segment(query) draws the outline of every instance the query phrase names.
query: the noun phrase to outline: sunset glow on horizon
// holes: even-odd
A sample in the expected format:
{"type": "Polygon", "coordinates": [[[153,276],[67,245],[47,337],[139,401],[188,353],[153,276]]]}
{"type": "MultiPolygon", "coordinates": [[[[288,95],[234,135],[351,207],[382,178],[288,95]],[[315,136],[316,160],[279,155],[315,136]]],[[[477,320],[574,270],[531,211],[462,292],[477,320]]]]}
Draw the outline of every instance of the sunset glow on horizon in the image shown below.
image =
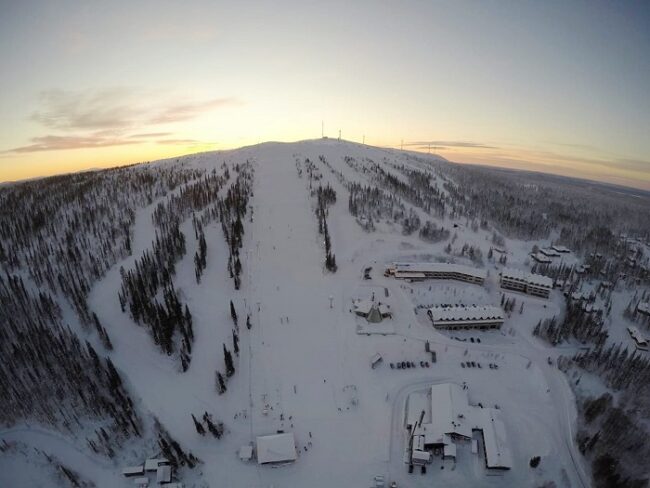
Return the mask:
{"type": "Polygon", "coordinates": [[[650,190],[650,5],[628,2],[354,2],[113,2],[100,5],[32,0],[0,5],[0,58],[4,72],[0,80],[0,182],[159,159],[208,150],[230,149],[267,141],[290,141],[319,138],[323,120],[326,136],[371,144],[439,154],[451,161],[539,171],[606,182],[650,190]]]}

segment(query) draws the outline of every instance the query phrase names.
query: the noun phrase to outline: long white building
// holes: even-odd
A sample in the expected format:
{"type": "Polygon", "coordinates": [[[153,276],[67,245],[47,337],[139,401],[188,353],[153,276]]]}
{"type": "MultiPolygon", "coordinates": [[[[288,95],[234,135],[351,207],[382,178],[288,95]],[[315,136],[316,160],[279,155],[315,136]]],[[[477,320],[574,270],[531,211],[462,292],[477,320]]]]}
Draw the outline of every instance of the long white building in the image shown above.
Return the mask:
{"type": "Polygon", "coordinates": [[[386,275],[393,276],[398,279],[418,280],[433,279],[444,279],[455,280],[474,284],[483,285],[488,273],[484,270],[458,264],[444,263],[419,262],[413,263],[394,263],[386,269],[386,275]]]}
{"type": "Polygon", "coordinates": [[[504,321],[504,315],[501,307],[491,306],[439,306],[428,309],[427,313],[434,327],[442,329],[457,330],[464,330],[477,329],[482,330],[495,329],[499,329],[502,325],[504,321]]]}
{"type": "Polygon", "coordinates": [[[553,279],[542,275],[530,273],[510,268],[504,268],[500,274],[500,282],[501,288],[517,291],[544,298],[548,298],[553,287],[553,279]]]}

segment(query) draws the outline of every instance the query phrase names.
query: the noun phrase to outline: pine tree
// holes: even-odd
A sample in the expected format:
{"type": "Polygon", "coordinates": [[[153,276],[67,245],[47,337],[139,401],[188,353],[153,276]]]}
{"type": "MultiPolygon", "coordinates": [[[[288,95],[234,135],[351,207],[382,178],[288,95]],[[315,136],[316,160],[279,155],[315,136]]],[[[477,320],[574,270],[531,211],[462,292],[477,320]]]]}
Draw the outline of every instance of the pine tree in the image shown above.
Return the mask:
{"type": "Polygon", "coordinates": [[[233,343],[233,347],[234,351],[237,356],[239,355],[239,339],[236,331],[233,328],[232,333],[233,343]]]}
{"type": "Polygon", "coordinates": [[[196,431],[201,435],[205,435],[205,430],[201,423],[199,423],[193,414],[191,414],[195,427],[196,431]]]}
{"type": "Polygon", "coordinates": [[[235,372],[232,355],[231,355],[230,351],[226,348],[225,344],[223,344],[223,349],[224,361],[226,369],[226,375],[227,377],[231,377],[235,372]]]}
{"type": "Polygon", "coordinates": [[[235,325],[239,324],[238,323],[238,317],[233,303],[231,299],[230,302],[230,310],[232,319],[235,325]]]}
{"type": "Polygon", "coordinates": [[[540,330],[542,323],[542,321],[540,320],[535,327],[533,331],[533,335],[535,336],[539,336],[540,330]]]}
{"type": "Polygon", "coordinates": [[[226,392],[227,390],[226,384],[222,374],[218,371],[216,373],[216,382],[217,390],[220,395],[226,392]]]}
{"type": "Polygon", "coordinates": [[[215,424],[212,420],[211,415],[205,412],[202,419],[206,422],[208,429],[213,435],[213,436],[217,438],[221,438],[224,429],[222,423],[215,424]]]}

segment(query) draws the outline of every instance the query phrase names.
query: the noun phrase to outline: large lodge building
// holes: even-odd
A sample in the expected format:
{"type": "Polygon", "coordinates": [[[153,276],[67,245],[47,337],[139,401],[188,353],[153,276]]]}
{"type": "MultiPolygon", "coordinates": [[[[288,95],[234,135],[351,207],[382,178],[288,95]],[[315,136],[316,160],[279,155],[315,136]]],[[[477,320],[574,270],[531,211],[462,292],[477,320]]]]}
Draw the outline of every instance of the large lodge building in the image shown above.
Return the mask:
{"type": "Polygon", "coordinates": [[[481,330],[500,329],[504,321],[504,315],[501,307],[491,306],[439,306],[430,308],[427,312],[432,324],[435,328],[452,330],[465,330],[476,329],[481,330]]]}
{"type": "Polygon", "coordinates": [[[501,288],[522,292],[531,295],[544,298],[548,298],[553,287],[553,281],[551,278],[537,274],[529,273],[514,269],[504,268],[500,274],[500,280],[501,288]]]}
{"type": "Polygon", "coordinates": [[[427,279],[436,279],[455,280],[474,284],[483,285],[487,276],[487,271],[462,265],[446,263],[394,263],[386,269],[385,276],[393,276],[397,279],[403,279],[413,281],[421,281],[427,279]]]}
{"type": "Polygon", "coordinates": [[[442,453],[442,459],[455,459],[457,455],[457,446],[473,441],[473,432],[479,432],[483,450],[485,467],[491,470],[507,470],[512,467],[513,461],[505,426],[498,409],[477,407],[469,404],[467,390],[459,385],[451,383],[433,384],[425,396],[419,392],[409,395],[405,413],[405,426],[412,439],[409,447],[411,464],[425,464],[431,460],[431,454],[437,451],[442,453]]]}

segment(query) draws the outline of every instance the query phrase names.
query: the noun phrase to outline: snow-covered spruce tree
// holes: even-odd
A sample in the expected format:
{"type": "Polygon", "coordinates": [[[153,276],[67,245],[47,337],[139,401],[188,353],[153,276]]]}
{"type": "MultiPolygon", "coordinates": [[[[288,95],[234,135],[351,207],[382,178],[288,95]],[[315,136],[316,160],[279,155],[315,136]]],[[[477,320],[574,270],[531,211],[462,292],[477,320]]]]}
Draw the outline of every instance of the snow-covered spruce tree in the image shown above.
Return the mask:
{"type": "Polygon", "coordinates": [[[235,373],[235,369],[231,352],[227,349],[225,344],[223,344],[223,352],[224,360],[226,371],[226,375],[227,377],[231,377],[235,373]]]}
{"type": "Polygon", "coordinates": [[[219,371],[216,371],[215,378],[215,383],[217,391],[220,395],[224,394],[227,390],[227,386],[223,376],[219,371]]]}
{"type": "Polygon", "coordinates": [[[235,307],[231,299],[230,302],[230,311],[231,317],[235,326],[239,325],[238,324],[238,317],[236,312],[235,307]]]}

